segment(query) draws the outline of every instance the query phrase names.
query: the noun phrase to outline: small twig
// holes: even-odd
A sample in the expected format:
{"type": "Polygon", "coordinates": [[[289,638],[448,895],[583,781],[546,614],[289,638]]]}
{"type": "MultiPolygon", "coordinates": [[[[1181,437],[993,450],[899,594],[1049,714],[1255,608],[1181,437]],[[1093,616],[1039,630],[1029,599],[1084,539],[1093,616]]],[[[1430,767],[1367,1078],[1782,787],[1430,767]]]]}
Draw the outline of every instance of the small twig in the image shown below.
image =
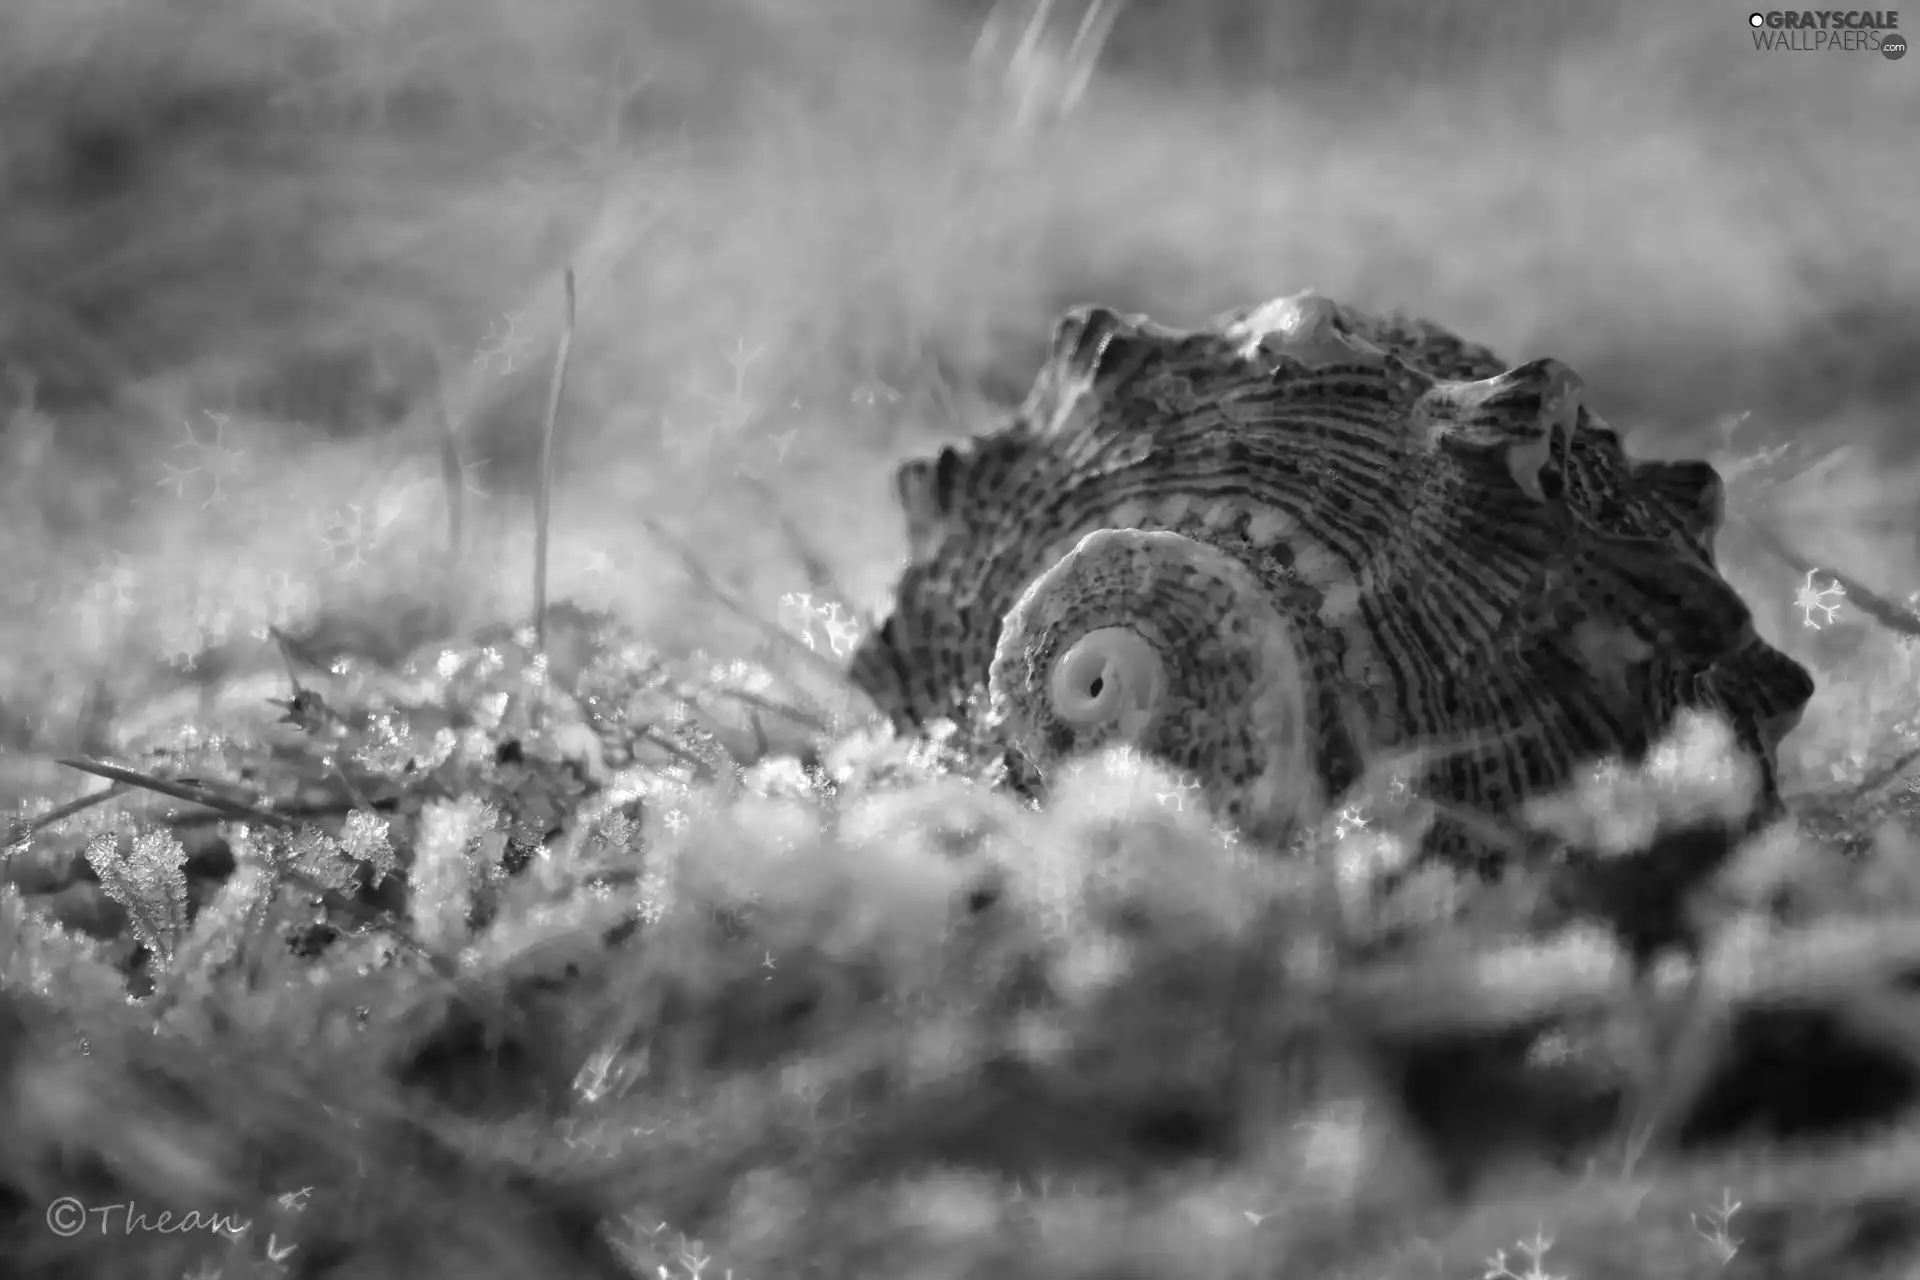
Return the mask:
{"type": "Polygon", "coordinates": [[[546,644],[548,556],[555,438],[575,327],[576,293],[574,272],[570,264],[564,272],[565,304],[564,322],[551,378],[542,435],[536,496],[536,541],[534,575],[534,600],[536,652],[545,652],[546,644]]]}
{"type": "Polygon", "coordinates": [[[124,784],[116,782],[103,791],[94,792],[52,809],[33,819],[14,824],[0,840],[0,846],[10,846],[50,826],[124,793],[128,789],[124,784]]]}
{"type": "Polygon", "coordinates": [[[1740,523],[1767,550],[1801,574],[1824,572],[1842,586],[1848,601],[1869,617],[1895,633],[1920,638],[1920,617],[1914,611],[1894,602],[1843,572],[1809,561],[1791,548],[1780,536],[1750,517],[1738,517],[1740,523]]]}

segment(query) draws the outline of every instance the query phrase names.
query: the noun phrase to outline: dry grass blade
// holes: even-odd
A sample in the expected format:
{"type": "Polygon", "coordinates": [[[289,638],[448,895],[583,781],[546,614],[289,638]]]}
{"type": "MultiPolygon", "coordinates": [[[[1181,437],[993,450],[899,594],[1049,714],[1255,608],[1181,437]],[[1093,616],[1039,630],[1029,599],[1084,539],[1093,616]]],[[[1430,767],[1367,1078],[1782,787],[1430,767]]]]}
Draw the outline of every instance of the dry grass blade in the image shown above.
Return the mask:
{"type": "Polygon", "coordinates": [[[1920,760],[1920,747],[1902,753],[1883,767],[1877,769],[1851,791],[1852,798],[1861,799],[1873,797],[1903,780],[1920,760]]]}
{"type": "Polygon", "coordinates": [[[712,762],[683,747],[650,725],[640,730],[638,737],[659,748],[669,755],[692,768],[701,776],[710,778],[716,775],[712,762]]]}
{"type": "Polygon", "coordinates": [[[300,703],[303,694],[307,692],[301,683],[296,670],[296,646],[277,626],[269,625],[268,630],[275,643],[288,673],[293,699],[287,704],[290,711],[300,703]]]}
{"type": "Polygon", "coordinates": [[[388,914],[329,888],[295,870],[282,867],[278,870],[282,878],[297,883],[322,898],[330,907],[345,912],[360,926],[376,929],[390,936],[424,960],[438,977],[452,982],[459,977],[459,967],[454,959],[414,937],[408,929],[388,914]]]}
{"type": "Polygon", "coordinates": [[[443,359],[436,345],[427,351],[431,362],[430,391],[433,427],[447,504],[449,564],[458,566],[464,554],[465,479],[458,441],[447,401],[443,359]]]}
{"type": "Polygon", "coordinates": [[[1754,519],[1743,517],[1740,522],[1764,548],[1802,575],[1822,571],[1840,583],[1849,602],[1875,621],[1898,634],[1920,638],[1920,616],[1910,609],[1887,598],[1842,571],[1813,563],[1793,550],[1780,536],[1754,519]]]}
{"type": "Polygon", "coordinates": [[[1041,0],[1029,9],[1023,21],[1007,13],[1008,5],[996,2],[984,23],[970,59],[977,74],[993,76],[1011,101],[1006,105],[1016,135],[1038,129],[1072,112],[1083,100],[1122,6],[1117,0],[1093,0],[1083,11],[1073,37],[1064,41],[1054,34],[1054,0],[1041,0]],[[1010,36],[1015,23],[1019,23],[1018,36],[1010,36]]]}
{"type": "MultiPolygon", "coordinates": [[[[1523,731],[1515,729],[1499,733],[1465,734],[1450,739],[1430,741],[1396,751],[1369,752],[1362,776],[1336,808],[1385,793],[1392,796],[1403,782],[1432,768],[1479,752],[1509,748],[1523,731]]],[[[1531,847],[1522,830],[1477,809],[1424,796],[1420,799],[1438,816],[1449,818],[1477,839],[1515,859],[1526,858],[1531,847]]],[[[1356,741],[1364,741],[1363,721],[1357,707],[1349,705],[1344,708],[1350,731],[1358,735],[1356,741]]]]}
{"type": "Polygon", "coordinates": [[[805,643],[751,607],[701,565],[688,547],[652,518],[642,516],[642,526],[675,555],[694,582],[725,607],[797,657],[805,665],[830,679],[837,688],[852,694],[854,689],[841,667],[808,647],[805,643]]]}
{"type": "Polygon", "coordinates": [[[825,557],[805,534],[787,511],[776,490],[762,478],[742,472],[740,477],[743,483],[754,490],[780,525],[792,552],[806,574],[811,592],[847,603],[851,598],[840,585],[825,557]]]}
{"type": "Polygon", "coordinates": [[[1761,493],[1771,493],[1792,484],[1818,479],[1834,469],[1851,454],[1853,446],[1842,444],[1817,452],[1794,441],[1785,441],[1768,447],[1740,450],[1732,447],[1730,434],[1725,434],[1723,446],[1713,461],[1729,486],[1737,485],[1750,498],[1761,493]]]}
{"type": "MultiPolygon", "coordinates": [[[[336,800],[289,805],[277,811],[284,817],[294,822],[311,822],[323,819],[342,819],[359,808],[366,808],[378,814],[393,814],[400,808],[400,798],[388,797],[369,801],[364,807],[350,801],[336,800]]],[[[220,812],[182,812],[164,821],[166,825],[175,829],[195,829],[232,821],[230,817],[220,812]]]]}
{"type": "Polygon", "coordinates": [[[1435,814],[1450,820],[1487,847],[1502,851],[1508,858],[1518,862],[1529,858],[1534,850],[1519,830],[1478,810],[1445,801],[1429,800],[1435,814]]]}
{"type": "Polygon", "coordinates": [[[291,829],[295,824],[288,818],[221,795],[201,785],[167,780],[110,764],[73,757],[56,758],[58,764],[132,787],[147,790],[189,803],[220,811],[238,820],[258,822],[282,829],[291,829]]]}
{"type": "Polygon", "coordinates": [[[277,626],[269,624],[268,630],[280,652],[289,674],[290,681],[297,697],[303,690],[296,671],[296,664],[304,664],[315,671],[325,671],[327,667],[302,645],[277,626]]]}
{"type": "Polygon", "coordinates": [[[30,820],[14,824],[0,840],[0,845],[10,846],[48,827],[122,794],[127,790],[126,784],[116,782],[107,789],[84,796],[50,810],[30,820]]]}
{"type": "Polygon", "coordinates": [[[350,801],[360,810],[372,811],[372,804],[341,767],[336,756],[329,754],[326,759],[327,766],[342,784],[350,801]]]}
{"type": "Polygon", "coordinates": [[[1065,55],[1067,75],[1062,94],[1063,109],[1070,110],[1080,104],[1090,84],[1102,54],[1123,6],[1124,0],[1095,0],[1086,10],[1065,55]]]}
{"type": "Polygon", "coordinates": [[[347,914],[357,926],[379,930],[414,952],[427,963],[437,976],[450,981],[458,978],[459,968],[454,959],[414,937],[410,931],[390,914],[330,887],[298,870],[276,860],[275,872],[280,878],[316,895],[330,908],[347,914]]]}
{"type": "MultiPolygon", "coordinates": [[[[214,810],[237,820],[257,822],[282,830],[293,830],[299,825],[293,819],[225,798],[199,785],[166,780],[105,763],[64,756],[55,763],[136,788],[148,790],[214,810]]],[[[459,970],[452,960],[412,937],[405,929],[375,909],[333,889],[293,867],[277,866],[278,875],[321,897],[331,907],[346,912],[360,924],[380,928],[420,954],[441,977],[453,978],[459,970]]]]}
{"type": "Polygon", "coordinates": [[[766,759],[771,751],[771,745],[758,711],[749,711],[749,720],[754,736],[754,762],[757,763],[766,759]]]}
{"type": "Polygon", "coordinates": [[[545,652],[547,612],[547,581],[555,439],[575,328],[576,290],[573,268],[569,265],[564,272],[565,314],[551,379],[542,433],[536,500],[536,541],[534,575],[534,616],[537,652],[545,652]]]}
{"type": "Polygon", "coordinates": [[[714,691],[716,696],[726,697],[743,704],[757,711],[781,717],[791,722],[819,733],[828,733],[831,726],[816,716],[800,708],[744,690],[732,688],[722,688],[714,691]]]}

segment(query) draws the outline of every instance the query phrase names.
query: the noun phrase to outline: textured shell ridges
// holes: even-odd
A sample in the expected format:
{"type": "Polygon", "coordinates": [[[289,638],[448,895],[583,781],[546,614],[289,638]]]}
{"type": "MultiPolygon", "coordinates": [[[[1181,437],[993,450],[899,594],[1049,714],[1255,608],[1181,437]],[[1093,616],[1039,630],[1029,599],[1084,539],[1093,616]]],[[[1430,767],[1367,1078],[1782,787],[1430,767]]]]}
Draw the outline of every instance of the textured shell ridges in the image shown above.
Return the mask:
{"type": "MultiPolygon", "coordinates": [[[[1420,784],[1438,798],[1496,815],[1566,780],[1583,762],[1642,751],[1688,706],[1720,712],[1762,765],[1771,797],[1774,751],[1814,691],[1807,671],[1756,637],[1749,610],[1714,563],[1724,500],[1721,479],[1707,462],[1636,460],[1593,408],[1580,375],[1555,358],[1514,365],[1426,320],[1374,316],[1313,293],[1283,297],[1186,331],[1100,307],[1077,308],[1056,321],[1049,354],[1022,408],[1004,428],[901,466],[895,480],[909,548],[890,617],[854,654],[852,679],[906,730],[947,717],[989,732],[1013,721],[1042,758],[1099,745],[1047,719],[1040,671],[1021,666],[1055,660],[1075,628],[1127,624],[1180,630],[1169,611],[1267,618],[1265,646],[1282,636],[1301,673],[1297,712],[1320,790],[1337,792],[1371,755],[1435,750],[1420,784]],[[1101,529],[1173,533],[1194,546],[1112,544],[1089,556],[1083,540],[1101,529]],[[1159,565],[1089,588],[1120,554],[1159,565]]],[[[1232,673],[1242,654],[1169,684],[1173,714],[1143,748],[1174,755],[1220,798],[1243,794],[1291,738],[1270,725],[1215,740],[1183,740],[1179,719],[1247,718],[1232,673]]]]}

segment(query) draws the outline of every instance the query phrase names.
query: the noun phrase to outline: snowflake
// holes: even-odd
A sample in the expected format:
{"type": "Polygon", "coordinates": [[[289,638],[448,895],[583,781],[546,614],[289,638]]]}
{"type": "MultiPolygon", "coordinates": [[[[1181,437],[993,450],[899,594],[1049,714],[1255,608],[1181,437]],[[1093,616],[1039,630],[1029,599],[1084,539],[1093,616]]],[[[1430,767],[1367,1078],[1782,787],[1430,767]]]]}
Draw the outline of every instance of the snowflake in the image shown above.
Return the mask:
{"type": "Polygon", "coordinates": [[[1569,1280],[1565,1273],[1548,1273],[1543,1266],[1544,1258],[1554,1244],[1553,1237],[1546,1237],[1543,1230],[1537,1230],[1533,1239],[1520,1241],[1517,1247],[1526,1260],[1527,1270],[1523,1272],[1514,1271],[1510,1265],[1508,1251],[1502,1248],[1486,1259],[1487,1265],[1483,1280],[1569,1280]]]}
{"type": "MultiPolygon", "coordinates": [[[[22,572],[8,575],[0,591],[5,595],[0,595],[12,608],[23,610],[30,609],[47,582],[45,577],[30,577],[22,572]]],[[[92,593],[97,596],[99,592],[97,588],[92,593]]]]}
{"type": "Polygon", "coordinates": [[[1808,570],[1804,584],[1795,593],[1794,604],[1802,609],[1804,626],[1814,629],[1820,629],[1820,623],[1813,621],[1814,610],[1822,611],[1827,622],[1833,622],[1840,605],[1828,601],[1844,598],[1846,590],[1838,580],[1825,588],[1817,588],[1814,584],[1815,570],[1808,570]]]}
{"type": "Polygon", "coordinates": [[[845,657],[851,654],[859,639],[862,628],[837,602],[829,602],[822,617],[822,625],[827,634],[830,648],[836,656],[845,657]]]}
{"type": "Polygon", "coordinates": [[[369,513],[363,504],[354,502],[332,512],[320,528],[320,537],[323,548],[335,565],[349,572],[367,565],[366,554],[377,547],[389,521],[383,523],[375,513],[369,513]]]}
{"type": "Polygon", "coordinates": [[[492,496],[478,477],[483,476],[490,459],[486,457],[480,457],[469,461],[463,462],[460,467],[461,477],[461,485],[464,491],[481,498],[488,498],[492,496]]]}
{"type": "MultiPolygon", "coordinates": [[[[764,484],[769,480],[765,466],[767,459],[765,450],[761,450],[757,455],[749,450],[746,458],[735,467],[736,476],[764,484]]],[[[789,450],[798,434],[798,427],[791,427],[781,432],[767,432],[761,442],[771,446],[772,457],[771,461],[777,464],[784,464],[789,450]]]]}
{"type": "Polygon", "coordinates": [[[123,554],[115,550],[99,565],[99,575],[90,586],[87,597],[93,604],[103,607],[124,619],[134,611],[136,604],[134,592],[138,582],[136,572],[123,554]]]}
{"type": "Polygon", "coordinates": [[[496,365],[499,376],[506,376],[515,372],[517,359],[526,353],[532,342],[520,329],[520,318],[517,312],[508,312],[498,320],[490,320],[472,362],[483,369],[496,365]]]}
{"type": "Polygon", "coordinates": [[[818,610],[813,603],[811,594],[789,592],[780,597],[777,616],[781,625],[789,630],[794,631],[810,650],[815,648],[812,624],[818,610]]]}
{"type": "Polygon", "coordinates": [[[706,465],[712,460],[720,438],[718,433],[698,427],[684,427],[675,418],[663,416],[660,433],[668,454],[676,466],[693,469],[706,465]]]}
{"type": "Polygon", "coordinates": [[[621,1066],[615,1050],[611,1048],[602,1048],[592,1053],[576,1075],[572,1085],[584,1101],[591,1103],[599,1102],[613,1092],[620,1082],[621,1066]]]}
{"type": "MultiPolygon", "coordinates": [[[[602,191],[629,163],[631,143],[627,107],[647,85],[644,72],[621,61],[609,73],[587,77],[582,86],[587,90],[577,101],[578,110],[560,113],[545,109],[531,122],[556,153],[565,152],[564,160],[554,169],[565,181],[602,191]]],[[[544,210],[553,204],[552,188],[518,177],[507,185],[520,197],[544,210]]]]}
{"type": "Polygon", "coordinates": [[[310,882],[335,892],[344,892],[352,886],[355,868],[335,839],[316,827],[308,825],[287,838],[278,861],[310,882]]]}
{"type": "Polygon", "coordinates": [[[1358,831],[1368,829],[1372,823],[1364,804],[1346,806],[1338,814],[1333,832],[1335,840],[1343,840],[1358,831]]]}
{"type": "Polygon", "coordinates": [[[198,630],[200,643],[205,648],[217,648],[227,643],[233,636],[237,628],[238,618],[233,609],[222,606],[215,606],[210,608],[204,607],[196,610],[193,616],[194,623],[198,630]]]}
{"type": "Polygon", "coordinates": [[[1171,803],[1177,811],[1185,812],[1185,798],[1188,793],[1200,791],[1200,782],[1191,778],[1183,777],[1177,781],[1171,790],[1156,792],[1156,797],[1163,807],[1171,803]]]}
{"type": "Polygon", "coordinates": [[[844,657],[850,654],[860,639],[863,626],[838,602],[832,601],[816,604],[811,593],[790,591],[781,597],[777,616],[780,624],[804,643],[811,650],[817,649],[815,628],[825,633],[828,645],[834,655],[844,657]]]}
{"type": "Polygon", "coordinates": [[[348,815],[343,828],[341,843],[347,855],[355,860],[370,864],[374,872],[375,887],[396,870],[396,861],[389,837],[389,823],[370,810],[356,809],[348,815]]]}
{"type": "Polygon", "coordinates": [[[188,857],[178,840],[168,831],[148,831],[134,837],[130,855],[120,855],[117,836],[107,831],[95,835],[85,850],[85,857],[97,876],[105,895],[125,909],[136,936],[162,964],[171,964],[177,943],[187,930],[188,885],[183,871],[188,857]]]}
{"type": "Polygon", "coordinates": [[[856,405],[869,408],[881,405],[889,405],[897,403],[903,398],[899,391],[883,382],[868,380],[858,385],[850,394],[850,402],[856,405]]]}
{"type": "Polygon", "coordinates": [[[617,568],[611,555],[602,548],[591,548],[581,555],[581,569],[584,574],[596,579],[603,578],[611,574],[617,568]]]}
{"type": "Polygon", "coordinates": [[[742,429],[757,416],[756,402],[749,389],[750,370],[764,353],[762,348],[749,346],[741,339],[726,359],[731,376],[719,391],[701,390],[700,395],[716,412],[721,433],[730,435],[742,429]]]}
{"type": "Polygon", "coordinates": [[[227,444],[225,436],[229,420],[227,415],[209,411],[205,414],[214,427],[211,439],[202,439],[196,435],[190,422],[182,421],[180,439],[172,446],[175,452],[186,451],[188,456],[184,465],[162,464],[164,475],[159,486],[173,488],[177,498],[185,498],[189,481],[196,476],[204,476],[209,483],[209,491],[201,506],[208,509],[222,494],[224,481],[241,473],[244,453],[227,444]]]}
{"type": "Polygon", "coordinates": [[[266,576],[262,593],[269,610],[268,617],[274,625],[284,626],[302,614],[310,604],[310,592],[308,587],[284,570],[277,570],[266,576]]]}
{"type": "Polygon", "coordinates": [[[367,108],[378,121],[384,121],[395,106],[402,86],[416,83],[432,73],[441,53],[450,43],[449,37],[415,34],[405,21],[401,0],[375,0],[370,5],[338,6],[311,0],[293,0],[304,21],[356,50],[356,54],[317,77],[308,66],[275,79],[285,83],[274,96],[274,105],[305,113],[321,109],[331,104],[349,102],[367,108]]]}

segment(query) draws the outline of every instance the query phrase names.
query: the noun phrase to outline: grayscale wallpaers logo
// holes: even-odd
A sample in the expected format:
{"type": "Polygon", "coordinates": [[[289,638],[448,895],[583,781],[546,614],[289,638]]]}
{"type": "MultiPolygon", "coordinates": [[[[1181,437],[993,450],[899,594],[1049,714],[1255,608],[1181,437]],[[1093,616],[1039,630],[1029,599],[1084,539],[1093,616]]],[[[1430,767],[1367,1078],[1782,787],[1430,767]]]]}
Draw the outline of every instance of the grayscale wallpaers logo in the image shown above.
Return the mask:
{"type": "Polygon", "coordinates": [[[1877,52],[1889,60],[1903,58],[1908,44],[1899,32],[1899,11],[1848,11],[1754,11],[1748,16],[1756,50],[1821,52],[1828,51],[1877,52]]]}

